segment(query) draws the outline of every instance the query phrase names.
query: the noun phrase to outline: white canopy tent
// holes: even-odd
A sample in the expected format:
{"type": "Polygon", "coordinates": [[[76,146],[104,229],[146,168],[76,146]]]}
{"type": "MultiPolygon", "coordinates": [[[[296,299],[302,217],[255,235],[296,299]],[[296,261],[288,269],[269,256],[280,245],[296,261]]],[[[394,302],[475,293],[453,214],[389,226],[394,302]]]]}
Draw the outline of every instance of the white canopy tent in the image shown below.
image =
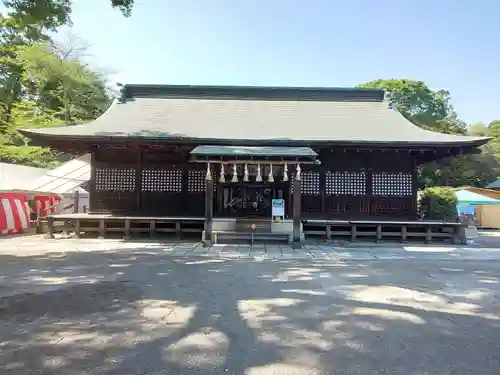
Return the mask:
{"type": "Polygon", "coordinates": [[[60,194],[72,193],[79,187],[90,179],[90,154],[85,154],[62,165],[54,169],[47,172],[42,176],[36,179],[28,185],[29,190],[40,191],[49,193],[60,194]]]}
{"type": "Polygon", "coordinates": [[[63,197],[62,207],[68,206],[70,199],[73,203],[74,191],[78,191],[79,200],[78,201],[78,211],[83,213],[89,204],[89,193],[80,186],[90,180],[90,154],[85,154],[62,165],[52,170],[47,171],[44,175],[36,179],[27,186],[28,189],[49,194],[56,194],[63,197]]]}
{"type": "Polygon", "coordinates": [[[0,163],[0,191],[12,192],[21,191],[33,191],[28,186],[35,180],[45,175],[49,171],[48,169],[4,163],[0,163]]]}

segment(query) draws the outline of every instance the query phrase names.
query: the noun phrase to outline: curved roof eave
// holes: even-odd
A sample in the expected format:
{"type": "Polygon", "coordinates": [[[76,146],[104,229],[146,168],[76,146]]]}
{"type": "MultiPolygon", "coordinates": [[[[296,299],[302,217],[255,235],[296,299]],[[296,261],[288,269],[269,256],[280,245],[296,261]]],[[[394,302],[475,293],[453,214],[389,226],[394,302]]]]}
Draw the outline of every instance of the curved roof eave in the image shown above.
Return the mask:
{"type": "Polygon", "coordinates": [[[220,139],[210,138],[210,139],[186,137],[170,138],[165,138],[150,136],[137,136],[87,135],[83,136],[70,134],[59,134],[55,135],[32,129],[17,129],[20,133],[29,138],[46,144],[52,141],[69,141],[91,143],[99,143],[105,141],[111,142],[138,141],[169,143],[191,143],[213,145],[240,145],[255,146],[264,145],[283,146],[284,144],[291,145],[314,145],[351,146],[370,147],[368,146],[380,147],[384,146],[389,148],[408,147],[422,147],[426,148],[439,147],[479,147],[484,145],[492,139],[491,137],[470,137],[470,139],[453,141],[449,140],[434,143],[410,141],[373,141],[314,139],[304,140],[280,139],[220,139]]]}

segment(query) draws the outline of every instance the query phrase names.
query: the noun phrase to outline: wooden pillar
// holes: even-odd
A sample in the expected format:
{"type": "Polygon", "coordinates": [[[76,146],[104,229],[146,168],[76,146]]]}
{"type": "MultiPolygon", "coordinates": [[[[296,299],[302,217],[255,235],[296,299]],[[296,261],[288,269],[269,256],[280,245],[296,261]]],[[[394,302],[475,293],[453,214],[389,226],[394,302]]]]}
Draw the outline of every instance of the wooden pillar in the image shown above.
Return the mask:
{"type": "Polygon", "coordinates": [[[77,190],[74,191],[74,196],[73,209],[73,213],[78,213],[79,211],[79,191],[77,187],[77,190]]]}
{"type": "Polygon", "coordinates": [[[432,240],[432,227],[430,224],[426,226],[425,239],[425,243],[430,243],[432,240]]]}
{"type": "Polygon", "coordinates": [[[154,220],[150,220],[149,225],[149,233],[150,237],[154,237],[154,236],[156,233],[156,221],[154,220]]]}
{"type": "Polygon", "coordinates": [[[411,219],[417,219],[418,217],[418,165],[415,159],[413,159],[412,162],[411,182],[412,186],[412,198],[411,205],[412,205],[410,213],[411,217],[411,219]]]}
{"type": "Polygon", "coordinates": [[[382,226],[381,224],[377,224],[376,227],[376,241],[377,243],[381,241],[382,239],[382,226]]]}
{"type": "Polygon", "coordinates": [[[69,219],[63,219],[63,236],[65,237],[69,235],[70,229],[70,223],[69,219]]]}
{"type": "Polygon", "coordinates": [[[97,204],[94,204],[97,202],[96,195],[96,150],[94,149],[91,153],[91,159],[90,163],[91,171],[89,185],[89,206],[88,210],[90,213],[95,212],[99,211],[98,210],[97,204]]]}
{"type": "Polygon", "coordinates": [[[54,219],[52,216],[48,216],[47,219],[47,233],[46,231],[45,237],[46,239],[50,239],[54,238],[54,219]]]}
{"type": "Polygon", "coordinates": [[[372,202],[374,201],[373,198],[373,170],[370,168],[366,170],[366,187],[365,204],[366,211],[364,213],[363,211],[363,216],[375,216],[373,212],[372,202]]]}
{"type": "Polygon", "coordinates": [[[204,231],[203,246],[212,246],[212,234],[213,212],[213,200],[214,182],[212,178],[210,167],[210,163],[207,163],[206,183],[205,202],[205,214],[204,231]]]}
{"type": "Polygon", "coordinates": [[[326,212],[325,211],[325,204],[326,184],[326,169],[322,166],[321,165],[320,172],[320,190],[321,210],[321,215],[323,215],[323,216],[328,213],[326,212]]]}
{"type": "Polygon", "coordinates": [[[104,239],[105,233],[105,221],[102,217],[99,221],[99,234],[98,239],[104,239]]]}
{"type": "Polygon", "coordinates": [[[293,183],[294,184],[293,189],[293,225],[292,248],[301,248],[301,171],[300,166],[298,163],[297,165],[295,177],[293,183]]]}
{"type": "Polygon", "coordinates": [[[128,219],[124,221],[126,222],[125,223],[124,234],[123,240],[129,240],[131,235],[131,221],[132,220],[128,219]]]}
{"type": "Polygon", "coordinates": [[[81,223],[80,219],[76,219],[74,223],[74,230],[73,237],[76,238],[80,238],[81,232],[80,227],[81,229],[81,223]]]}
{"type": "Polygon", "coordinates": [[[407,226],[405,225],[402,226],[401,238],[401,242],[406,242],[407,240],[407,226]]]}
{"type": "Polygon", "coordinates": [[[352,224],[351,227],[351,241],[354,242],[357,240],[357,228],[356,224],[352,224]]]}
{"type": "Polygon", "coordinates": [[[134,209],[135,213],[137,213],[141,212],[142,206],[141,202],[142,192],[142,182],[143,160],[143,153],[141,149],[139,149],[137,159],[137,164],[135,170],[135,204],[134,209]]]}

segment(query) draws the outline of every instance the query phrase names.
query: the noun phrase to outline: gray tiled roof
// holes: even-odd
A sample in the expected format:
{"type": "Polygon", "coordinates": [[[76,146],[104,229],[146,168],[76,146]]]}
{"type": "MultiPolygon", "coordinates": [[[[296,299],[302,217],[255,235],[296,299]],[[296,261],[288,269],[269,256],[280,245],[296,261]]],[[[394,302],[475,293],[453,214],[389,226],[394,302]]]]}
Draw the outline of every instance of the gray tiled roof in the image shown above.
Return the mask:
{"type": "Polygon", "coordinates": [[[369,98],[326,99],[316,100],[309,98],[305,100],[299,96],[286,98],[232,98],[225,96],[190,97],[185,95],[164,96],[151,94],[127,99],[123,102],[115,102],[101,117],[87,124],[66,127],[39,129],[26,129],[20,131],[29,137],[99,138],[108,137],[124,139],[124,137],[163,140],[182,140],[198,142],[231,142],[246,144],[271,142],[275,144],[284,141],[295,144],[315,142],[348,143],[437,145],[458,145],[462,144],[479,145],[487,142],[487,138],[442,134],[424,130],[412,124],[398,112],[389,108],[386,101],[369,98]]]}

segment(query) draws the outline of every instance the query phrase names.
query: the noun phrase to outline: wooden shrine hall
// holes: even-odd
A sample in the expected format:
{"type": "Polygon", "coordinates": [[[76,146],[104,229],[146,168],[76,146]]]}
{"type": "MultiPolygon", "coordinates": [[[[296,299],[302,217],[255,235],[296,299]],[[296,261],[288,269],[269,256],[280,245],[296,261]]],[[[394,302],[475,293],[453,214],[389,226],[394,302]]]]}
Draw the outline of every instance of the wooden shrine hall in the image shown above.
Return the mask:
{"type": "Polygon", "coordinates": [[[462,154],[475,153],[489,138],[443,134],[424,130],[413,124],[391,107],[389,95],[378,89],[138,85],[123,85],[120,96],[103,115],[88,124],[51,128],[18,130],[36,144],[75,154],[91,153],[90,205],[88,214],[56,215],[48,218],[50,236],[53,222],[59,220],[71,225],[76,235],[86,231],[95,231],[102,235],[109,231],[123,231],[127,237],[134,232],[146,232],[152,235],[162,229],[176,233],[201,232],[206,245],[216,242],[225,236],[272,239],[278,236],[299,246],[305,235],[316,234],[329,238],[337,234],[352,238],[374,235],[377,240],[387,236],[406,238],[412,236],[424,238],[455,236],[457,223],[420,222],[417,213],[417,167],[425,163],[462,154]],[[452,236],[442,228],[451,227],[452,236]]]}

